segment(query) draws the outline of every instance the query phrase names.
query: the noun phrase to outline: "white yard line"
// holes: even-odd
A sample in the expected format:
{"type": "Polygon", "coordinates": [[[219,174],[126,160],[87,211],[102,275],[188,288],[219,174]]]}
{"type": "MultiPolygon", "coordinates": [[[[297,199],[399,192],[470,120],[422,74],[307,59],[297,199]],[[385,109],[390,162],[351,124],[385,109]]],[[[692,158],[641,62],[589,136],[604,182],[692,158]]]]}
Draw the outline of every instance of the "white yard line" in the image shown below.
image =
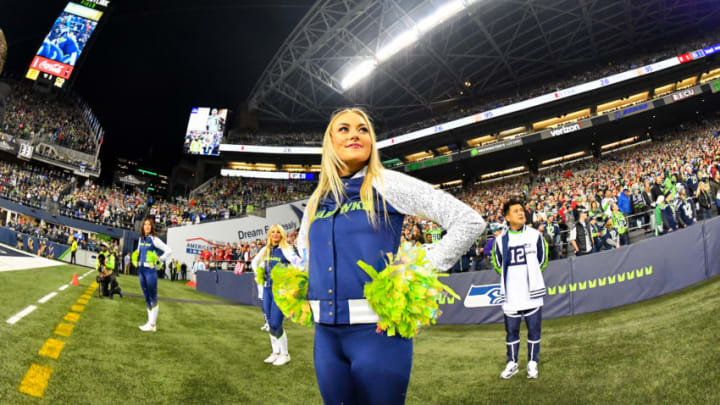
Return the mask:
{"type": "Polygon", "coordinates": [[[42,303],[41,304],[46,302],[52,298],[56,295],[57,295],[57,292],[52,292],[50,293],[38,300],[38,303],[42,303]]]}
{"type": "MultiPolygon", "coordinates": [[[[38,307],[32,304],[23,310],[9,318],[6,322],[9,324],[15,324],[21,319],[35,310],[38,307]]],[[[23,257],[15,264],[19,265],[22,260],[22,264],[28,266],[30,260],[36,268],[39,260],[44,260],[48,264],[47,262],[52,262],[52,265],[58,265],[57,263],[46,259],[40,259],[33,257],[29,258],[23,257]]],[[[51,292],[37,301],[42,305],[58,294],[57,292],[51,292]]],[[[59,291],[63,291],[71,285],[66,283],[58,288],[59,291]]],[[[7,266],[10,268],[4,268],[0,265],[0,271],[4,271],[13,269],[17,266],[7,266]]],[[[82,279],[94,271],[95,270],[90,270],[77,278],[82,279]]],[[[7,256],[2,259],[9,259],[7,256]]],[[[13,256],[12,259],[16,259],[13,256]]]]}
{"type": "Polygon", "coordinates": [[[9,324],[14,324],[27,315],[34,311],[34,310],[38,308],[34,305],[31,305],[26,308],[13,316],[6,321],[9,324]]]}

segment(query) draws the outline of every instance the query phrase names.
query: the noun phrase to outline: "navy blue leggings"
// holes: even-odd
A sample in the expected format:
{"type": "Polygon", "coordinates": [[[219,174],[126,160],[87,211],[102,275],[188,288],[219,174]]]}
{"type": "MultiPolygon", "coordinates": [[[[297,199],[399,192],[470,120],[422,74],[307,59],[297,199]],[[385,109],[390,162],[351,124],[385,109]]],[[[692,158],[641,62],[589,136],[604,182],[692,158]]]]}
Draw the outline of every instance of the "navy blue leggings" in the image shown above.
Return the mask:
{"type": "Polygon", "coordinates": [[[390,404],[404,404],[411,372],[413,344],[412,340],[397,336],[391,337],[376,332],[376,324],[344,325],[331,325],[315,324],[314,359],[317,381],[325,404],[371,404],[375,405],[390,404]]]}
{"type": "Polygon", "coordinates": [[[507,358],[507,362],[518,362],[518,355],[520,343],[520,338],[519,334],[521,322],[524,316],[528,331],[527,341],[528,353],[528,360],[538,362],[539,360],[541,333],[542,311],[542,306],[534,309],[520,311],[514,314],[509,315],[505,314],[504,317],[506,332],[507,358]]]}
{"type": "Polygon", "coordinates": [[[156,305],[158,301],[157,294],[157,270],[148,268],[141,266],[138,270],[138,274],[142,291],[146,302],[146,306],[151,309],[156,305]]]}
{"type": "Polygon", "coordinates": [[[269,333],[276,338],[282,337],[283,331],[283,326],[284,315],[275,303],[271,287],[264,287],[263,296],[263,303],[262,305],[265,316],[269,326],[269,333]]]}

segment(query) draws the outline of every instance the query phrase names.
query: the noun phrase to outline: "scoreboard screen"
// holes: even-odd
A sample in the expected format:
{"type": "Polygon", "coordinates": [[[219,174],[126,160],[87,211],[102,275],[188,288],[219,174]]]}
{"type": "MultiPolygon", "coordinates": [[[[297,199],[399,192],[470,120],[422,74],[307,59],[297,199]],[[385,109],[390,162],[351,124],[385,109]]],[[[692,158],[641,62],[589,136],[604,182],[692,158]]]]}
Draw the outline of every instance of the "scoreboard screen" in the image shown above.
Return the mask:
{"type": "Polygon", "coordinates": [[[224,109],[201,107],[193,107],[191,112],[185,136],[183,149],[185,153],[210,156],[219,156],[220,152],[220,145],[225,133],[228,110],[224,109]]]}
{"type": "Polygon", "coordinates": [[[28,79],[51,83],[55,86],[61,88],[71,76],[81,54],[91,37],[109,4],[109,0],[80,0],[76,2],[69,2],[55,21],[50,31],[45,38],[33,59],[26,75],[28,79]]]}

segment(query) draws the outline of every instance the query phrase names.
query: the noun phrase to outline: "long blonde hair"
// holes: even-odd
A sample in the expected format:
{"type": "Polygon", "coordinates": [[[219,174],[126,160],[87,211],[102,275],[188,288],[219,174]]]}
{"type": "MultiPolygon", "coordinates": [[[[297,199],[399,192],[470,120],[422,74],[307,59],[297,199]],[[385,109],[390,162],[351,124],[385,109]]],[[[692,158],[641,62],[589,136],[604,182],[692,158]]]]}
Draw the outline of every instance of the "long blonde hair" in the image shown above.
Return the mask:
{"type": "MultiPolygon", "coordinates": [[[[376,227],[378,223],[378,216],[375,209],[375,199],[381,198],[383,207],[387,208],[384,197],[376,195],[373,191],[373,183],[376,179],[382,184],[381,172],[383,169],[376,144],[376,135],[368,115],[362,110],[358,108],[347,108],[334,113],[325,131],[323,141],[320,179],[317,187],[308,200],[307,213],[309,226],[313,222],[319,203],[326,198],[331,195],[338,208],[342,199],[346,197],[345,188],[338,169],[348,167],[337,155],[333,146],[332,138],[332,129],[335,122],[340,115],[350,112],[360,115],[365,122],[371,139],[370,154],[367,164],[367,170],[360,191],[362,205],[372,226],[376,227]]],[[[387,212],[385,208],[385,215],[387,218],[387,212]]]]}
{"type": "Polygon", "coordinates": [[[289,245],[287,241],[287,235],[283,227],[278,224],[274,224],[269,230],[267,236],[267,242],[265,248],[265,261],[271,260],[270,259],[272,247],[271,234],[274,229],[278,229],[281,236],[280,242],[279,240],[278,246],[282,249],[285,250],[289,249],[289,245]]]}

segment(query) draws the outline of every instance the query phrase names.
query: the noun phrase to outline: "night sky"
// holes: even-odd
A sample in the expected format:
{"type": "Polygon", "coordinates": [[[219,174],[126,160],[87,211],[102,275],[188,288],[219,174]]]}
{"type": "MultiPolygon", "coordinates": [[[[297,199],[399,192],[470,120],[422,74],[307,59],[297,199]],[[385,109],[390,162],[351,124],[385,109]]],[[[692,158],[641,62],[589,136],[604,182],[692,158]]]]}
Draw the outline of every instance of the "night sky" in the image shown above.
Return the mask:
{"type": "MultiPolygon", "coordinates": [[[[76,77],[74,88],[92,107],[106,131],[100,157],[103,163],[103,179],[111,175],[115,157],[142,158],[157,169],[168,174],[175,163],[183,158],[182,143],[190,111],[193,106],[203,106],[235,109],[246,100],[253,86],[286,38],[313,4],[314,0],[256,0],[150,1],[114,0],[103,24],[95,33],[91,47],[84,50],[81,68],[73,73],[76,77]]],[[[0,0],[0,24],[6,35],[9,47],[6,71],[23,75],[55,19],[67,4],[66,0],[20,1],[0,0]]]]}

